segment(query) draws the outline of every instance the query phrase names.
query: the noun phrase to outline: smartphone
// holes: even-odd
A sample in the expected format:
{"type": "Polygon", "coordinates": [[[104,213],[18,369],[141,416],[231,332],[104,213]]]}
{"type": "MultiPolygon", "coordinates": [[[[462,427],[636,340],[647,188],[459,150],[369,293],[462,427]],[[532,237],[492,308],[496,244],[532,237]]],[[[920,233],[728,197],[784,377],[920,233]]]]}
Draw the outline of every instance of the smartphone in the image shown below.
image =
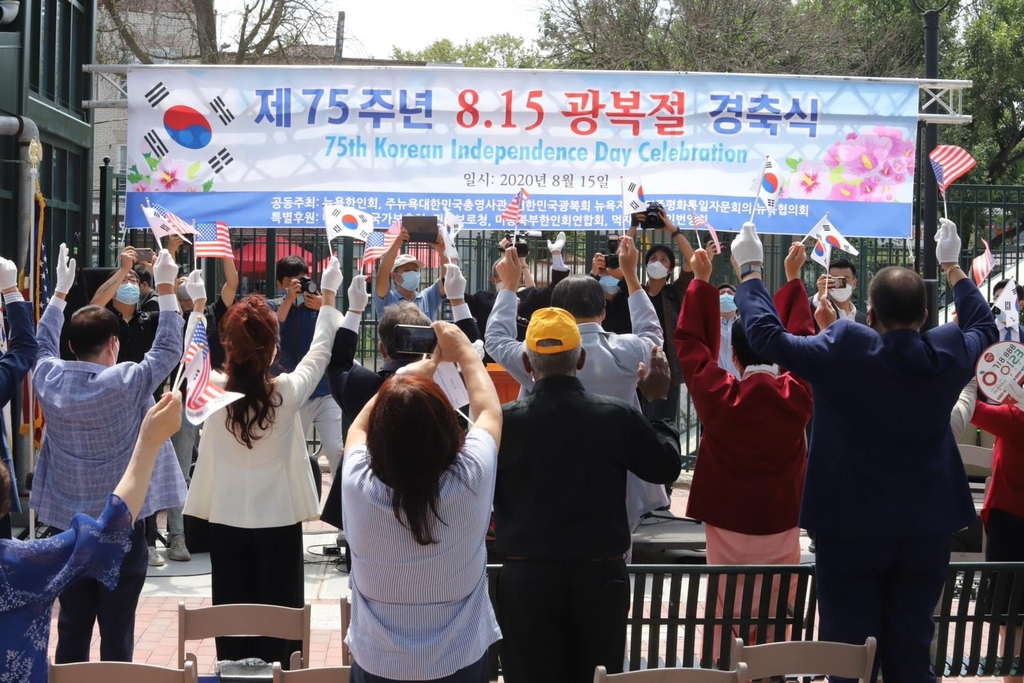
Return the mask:
{"type": "Polygon", "coordinates": [[[153,255],[153,250],[150,248],[136,248],[137,261],[144,263],[150,263],[152,259],[153,255]]]}
{"type": "Polygon", "coordinates": [[[402,226],[409,234],[411,243],[423,243],[436,244],[438,236],[438,220],[436,216],[407,216],[402,218],[402,226]]]}
{"type": "Polygon", "coordinates": [[[401,354],[424,355],[432,353],[436,347],[437,341],[436,334],[432,328],[428,326],[396,325],[393,332],[393,343],[396,352],[401,354]]]}
{"type": "Polygon", "coordinates": [[[830,276],[829,284],[830,288],[841,289],[847,286],[847,281],[845,276],[830,276]]]}

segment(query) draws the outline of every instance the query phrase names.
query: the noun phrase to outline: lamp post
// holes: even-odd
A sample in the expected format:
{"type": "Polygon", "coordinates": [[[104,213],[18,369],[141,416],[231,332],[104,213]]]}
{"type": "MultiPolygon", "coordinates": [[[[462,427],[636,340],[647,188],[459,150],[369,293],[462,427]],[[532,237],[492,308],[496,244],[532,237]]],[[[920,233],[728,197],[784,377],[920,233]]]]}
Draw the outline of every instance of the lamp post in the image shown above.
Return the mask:
{"type": "MultiPolygon", "coordinates": [[[[926,177],[927,157],[938,144],[937,124],[930,122],[925,125],[924,138],[924,155],[920,161],[923,186],[923,204],[921,211],[924,232],[922,242],[923,270],[922,274],[928,288],[929,315],[924,325],[929,329],[937,324],[938,293],[937,265],[934,247],[938,218],[938,201],[937,186],[934,180],[926,177]]],[[[939,79],[939,19],[941,12],[949,6],[949,0],[944,0],[940,6],[930,7],[917,0],[911,0],[915,8],[922,13],[924,21],[924,78],[930,80],[939,79]]],[[[925,109],[926,113],[938,113],[938,103],[933,100],[925,109]]]]}

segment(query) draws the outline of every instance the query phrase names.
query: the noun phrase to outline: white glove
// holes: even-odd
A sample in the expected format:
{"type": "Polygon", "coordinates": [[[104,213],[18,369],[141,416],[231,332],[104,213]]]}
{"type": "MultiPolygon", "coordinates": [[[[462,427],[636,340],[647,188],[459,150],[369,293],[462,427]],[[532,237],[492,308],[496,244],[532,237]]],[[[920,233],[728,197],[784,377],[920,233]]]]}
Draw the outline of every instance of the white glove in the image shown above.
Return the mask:
{"type": "Polygon", "coordinates": [[[564,231],[558,233],[554,242],[548,241],[547,243],[549,251],[553,253],[562,251],[566,242],[566,235],[564,231]]]}
{"type": "Polygon", "coordinates": [[[349,312],[362,313],[366,308],[369,298],[366,287],[366,277],[362,273],[354,277],[348,288],[348,300],[349,304],[348,309],[349,312]]]}
{"type": "Polygon", "coordinates": [[[485,351],[484,342],[481,340],[477,340],[472,343],[474,349],[482,360],[484,359],[486,354],[485,351]]]}
{"type": "Polygon", "coordinates": [[[323,272],[321,282],[321,290],[330,291],[336,294],[340,288],[343,282],[343,276],[340,267],[340,263],[337,257],[332,257],[328,266],[323,272]]]}
{"type": "MultiPolygon", "coordinates": [[[[13,262],[6,259],[0,258],[0,289],[5,289],[17,288],[17,281],[18,271],[17,267],[13,262]]],[[[74,265],[72,262],[72,275],[74,271],[74,265]]],[[[58,265],[58,274],[60,271],[60,265],[58,265]]],[[[59,284],[57,291],[60,291],[59,284]]],[[[58,278],[58,283],[61,281],[58,278]]]]}
{"type": "Polygon", "coordinates": [[[739,267],[749,263],[763,263],[764,257],[764,252],[762,243],[757,235],[754,223],[749,221],[743,224],[740,234],[731,243],[732,256],[739,267]]]}
{"type": "Polygon", "coordinates": [[[193,302],[206,299],[206,287],[202,277],[201,270],[195,269],[188,277],[185,287],[187,293],[193,302]]]}
{"type": "Polygon", "coordinates": [[[939,220],[939,228],[936,234],[936,256],[938,264],[955,264],[959,263],[962,243],[957,231],[957,226],[950,220],[943,218],[939,220]]]}
{"type": "Polygon", "coordinates": [[[449,300],[456,299],[464,299],[467,282],[460,269],[457,265],[451,264],[446,264],[446,273],[444,282],[445,294],[449,300]]]}
{"type": "Polygon", "coordinates": [[[174,284],[178,275],[179,269],[172,256],[168,250],[162,248],[153,270],[156,285],[174,284]]]}
{"type": "MultiPolygon", "coordinates": [[[[76,271],[76,260],[73,258],[69,258],[67,244],[61,243],[59,250],[59,254],[57,264],[57,276],[55,292],[67,294],[74,283],[76,271]]],[[[5,286],[1,282],[0,286],[5,286]]]]}

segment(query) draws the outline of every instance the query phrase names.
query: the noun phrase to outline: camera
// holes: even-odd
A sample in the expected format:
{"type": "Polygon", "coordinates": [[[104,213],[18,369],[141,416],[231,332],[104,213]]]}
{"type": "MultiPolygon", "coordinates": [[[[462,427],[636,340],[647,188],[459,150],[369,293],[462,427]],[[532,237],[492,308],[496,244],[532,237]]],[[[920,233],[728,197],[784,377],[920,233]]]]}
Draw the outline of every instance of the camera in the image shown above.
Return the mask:
{"type": "Polygon", "coordinates": [[[300,288],[301,292],[315,295],[320,293],[317,284],[309,276],[304,276],[299,278],[300,288]]]}
{"type": "Polygon", "coordinates": [[[436,332],[430,326],[396,325],[393,332],[393,343],[396,353],[415,355],[425,355],[433,353],[437,343],[436,332]]]}
{"type": "Polygon", "coordinates": [[[642,224],[644,229],[663,229],[665,225],[660,212],[665,209],[662,204],[658,202],[649,202],[645,211],[645,222],[642,224]]]}
{"type": "Polygon", "coordinates": [[[605,263],[606,269],[619,269],[620,267],[619,257],[617,253],[619,245],[618,236],[613,235],[609,236],[607,245],[608,253],[605,257],[605,263]]]}
{"type": "Polygon", "coordinates": [[[845,276],[829,276],[829,288],[834,289],[840,289],[845,288],[847,284],[847,280],[845,276]]]}
{"type": "MultiPolygon", "coordinates": [[[[509,231],[505,233],[504,239],[508,244],[508,246],[515,246],[518,256],[522,258],[528,256],[530,251],[528,238],[538,238],[543,235],[538,231],[521,231],[517,232],[509,231]]],[[[503,249],[499,243],[498,248],[503,251],[503,249]]]]}

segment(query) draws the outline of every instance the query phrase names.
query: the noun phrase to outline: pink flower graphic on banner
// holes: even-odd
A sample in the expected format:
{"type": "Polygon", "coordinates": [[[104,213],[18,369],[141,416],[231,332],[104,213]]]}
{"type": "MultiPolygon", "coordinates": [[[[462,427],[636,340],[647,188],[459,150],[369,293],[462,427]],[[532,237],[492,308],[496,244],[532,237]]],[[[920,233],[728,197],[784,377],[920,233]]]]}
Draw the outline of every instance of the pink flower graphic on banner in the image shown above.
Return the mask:
{"type": "Polygon", "coordinates": [[[166,158],[163,158],[158,165],[155,174],[155,183],[157,188],[161,191],[182,191],[187,173],[186,167],[182,164],[166,158]]]}
{"type": "Polygon", "coordinates": [[[889,155],[892,145],[892,139],[871,134],[857,137],[853,144],[844,146],[839,152],[840,159],[847,170],[855,175],[862,176],[868,176],[877,173],[880,167],[889,155]]]}
{"type": "Polygon", "coordinates": [[[828,198],[829,200],[848,201],[856,201],[860,195],[860,189],[858,185],[846,182],[840,182],[834,184],[828,198]]]}
{"type": "Polygon", "coordinates": [[[915,148],[912,132],[897,128],[877,126],[860,131],[849,131],[826,148],[820,159],[787,158],[786,163],[792,172],[787,182],[783,197],[807,199],[826,199],[832,201],[865,201],[892,202],[906,200],[906,184],[913,181],[915,148]]]}
{"type": "Polygon", "coordinates": [[[151,188],[147,182],[140,182],[135,184],[133,188],[133,192],[150,192],[151,188]]]}
{"type": "Polygon", "coordinates": [[[804,160],[798,164],[790,187],[793,196],[805,199],[824,199],[829,195],[832,185],[830,177],[830,169],[824,164],[818,162],[804,160]]]}

